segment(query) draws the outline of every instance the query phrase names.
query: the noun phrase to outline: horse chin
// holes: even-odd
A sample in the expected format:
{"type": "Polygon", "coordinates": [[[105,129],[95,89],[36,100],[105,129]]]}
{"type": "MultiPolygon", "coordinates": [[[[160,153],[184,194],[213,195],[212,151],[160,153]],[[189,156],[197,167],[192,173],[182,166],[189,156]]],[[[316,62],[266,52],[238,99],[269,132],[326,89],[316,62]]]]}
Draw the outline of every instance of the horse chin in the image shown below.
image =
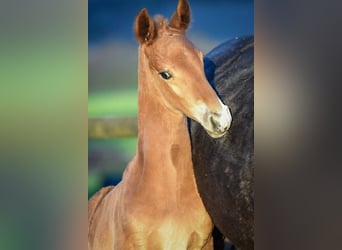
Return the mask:
{"type": "Polygon", "coordinates": [[[215,139],[223,137],[226,133],[227,133],[228,129],[223,132],[212,131],[210,130],[205,129],[205,130],[209,136],[215,139]]]}

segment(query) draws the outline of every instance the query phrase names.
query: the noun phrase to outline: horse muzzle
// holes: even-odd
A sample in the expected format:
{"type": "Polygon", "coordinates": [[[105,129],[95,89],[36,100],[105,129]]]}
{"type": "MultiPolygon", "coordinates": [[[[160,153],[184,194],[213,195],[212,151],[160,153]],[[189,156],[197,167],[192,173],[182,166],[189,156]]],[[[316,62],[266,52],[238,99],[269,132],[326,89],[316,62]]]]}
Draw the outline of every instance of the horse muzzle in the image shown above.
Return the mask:
{"type": "Polygon", "coordinates": [[[218,110],[220,111],[214,111],[210,110],[207,106],[203,105],[199,105],[196,107],[195,118],[196,121],[199,122],[209,135],[213,138],[219,138],[225,135],[229,129],[231,125],[232,117],[230,112],[228,106],[224,105],[219,99],[220,105],[221,106],[218,110]]]}
{"type": "Polygon", "coordinates": [[[208,134],[213,138],[219,138],[225,135],[229,129],[231,125],[232,117],[230,112],[228,106],[222,104],[222,111],[220,112],[207,112],[206,115],[207,117],[203,120],[206,121],[202,125],[205,129],[208,134]]]}

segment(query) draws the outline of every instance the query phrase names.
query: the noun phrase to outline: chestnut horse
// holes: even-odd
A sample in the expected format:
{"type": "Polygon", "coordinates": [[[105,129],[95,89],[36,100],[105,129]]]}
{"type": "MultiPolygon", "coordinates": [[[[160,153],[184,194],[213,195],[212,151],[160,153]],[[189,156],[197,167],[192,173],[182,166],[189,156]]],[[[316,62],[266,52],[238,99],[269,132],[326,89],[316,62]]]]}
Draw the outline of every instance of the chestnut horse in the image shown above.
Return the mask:
{"type": "Polygon", "coordinates": [[[190,21],[190,8],[187,0],[180,0],[176,10],[169,22],[160,16],[153,20],[145,9],[141,10],[135,21],[135,34],[139,43],[138,86],[138,136],[137,153],[125,170],[122,180],[117,186],[101,189],[88,203],[88,249],[213,249],[212,231],[213,225],[199,195],[194,175],[191,153],[191,146],[186,116],[201,124],[210,136],[214,138],[222,137],[230,127],[231,117],[228,107],[221,102],[205,77],[202,53],[184,36],[190,21]]]}

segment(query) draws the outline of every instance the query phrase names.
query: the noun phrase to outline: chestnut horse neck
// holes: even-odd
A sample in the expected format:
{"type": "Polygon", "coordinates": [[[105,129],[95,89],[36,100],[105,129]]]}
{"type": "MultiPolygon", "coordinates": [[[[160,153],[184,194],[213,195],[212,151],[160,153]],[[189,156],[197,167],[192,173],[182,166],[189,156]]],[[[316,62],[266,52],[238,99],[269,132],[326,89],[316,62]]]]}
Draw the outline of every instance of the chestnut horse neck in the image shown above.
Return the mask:
{"type": "MultiPolygon", "coordinates": [[[[168,100],[172,98],[172,91],[162,90],[159,85],[168,85],[163,80],[158,73],[159,69],[155,71],[150,69],[159,67],[158,64],[169,63],[171,59],[159,57],[157,53],[163,46],[162,42],[171,42],[172,39],[179,39],[182,41],[187,42],[187,46],[193,46],[182,35],[176,32],[174,33],[164,30],[159,30],[160,41],[155,41],[153,45],[148,48],[144,45],[139,46],[138,79],[138,105],[139,109],[138,116],[138,124],[139,130],[138,135],[137,162],[140,167],[144,168],[145,177],[150,176],[157,177],[153,182],[159,181],[163,182],[165,188],[171,188],[166,186],[165,178],[175,178],[172,183],[181,182],[182,184],[195,185],[195,181],[193,177],[193,169],[191,157],[191,147],[186,117],[178,108],[173,106],[168,100]],[[154,50],[155,53],[149,53],[145,50],[154,50]],[[181,179],[190,177],[192,181],[181,179]],[[169,39],[163,39],[163,36],[170,36],[169,39]],[[147,174],[150,170],[153,174],[151,175],[147,174]],[[163,63],[158,61],[163,59],[163,63]]],[[[162,22],[167,22],[160,19],[160,28],[166,28],[162,22]]],[[[171,49],[171,46],[165,46],[165,49],[171,49]]],[[[169,65],[164,67],[169,68],[173,66],[169,65]]]]}

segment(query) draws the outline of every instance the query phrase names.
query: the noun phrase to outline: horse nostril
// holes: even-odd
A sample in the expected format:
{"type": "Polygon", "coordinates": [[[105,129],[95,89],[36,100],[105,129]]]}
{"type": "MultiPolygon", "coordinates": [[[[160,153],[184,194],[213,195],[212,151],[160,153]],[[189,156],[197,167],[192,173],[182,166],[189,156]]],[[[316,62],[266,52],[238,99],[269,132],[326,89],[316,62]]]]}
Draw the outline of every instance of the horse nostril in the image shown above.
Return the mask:
{"type": "Polygon", "coordinates": [[[227,126],[222,126],[220,122],[216,120],[215,120],[214,116],[211,116],[210,119],[212,125],[214,130],[219,132],[222,133],[226,131],[227,130],[227,126]]]}

